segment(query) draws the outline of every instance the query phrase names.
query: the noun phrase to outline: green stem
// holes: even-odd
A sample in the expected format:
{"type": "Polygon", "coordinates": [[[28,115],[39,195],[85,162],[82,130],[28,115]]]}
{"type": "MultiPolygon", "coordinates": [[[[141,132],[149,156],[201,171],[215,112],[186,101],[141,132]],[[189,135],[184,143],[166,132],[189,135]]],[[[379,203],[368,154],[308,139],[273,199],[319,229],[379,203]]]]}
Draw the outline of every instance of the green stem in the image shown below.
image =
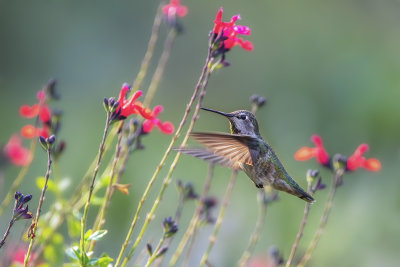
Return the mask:
{"type": "Polygon", "coordinates": [[[231,193],[233,189],[236,179],[238,171],[234,170],[233,172],[229,183],[223,199],[222,206],[219,213],[214,229],[213,233],[210,237],[209,239],[209,243],[208,247],[201,260],[200,265],[200,266],[204,266],[208,263],[208,259],[211,251],[216,241],[217,236],[219,232],[225,213],[227,207],[229,203],[231,193]]]}
{"type": "Polygon", "coordinates": [[[86,222],[91,199],[97,174],[100,166],[104,150],[105,141],[106,139],[110,124],[110,119],[111,113],[107,113],[106,123],[104,131],[103,136],[99,149],[98,157],[96,165],[94,169],[93,176],[90,184],[88,198],[85,205],[83,215],[81,219],[81,234],[80,238],[81,262],[80,261],[81,266],[85,266],[86,257],[85,246],[85,242],[84,238],[85,232],[86,222]]]}
{"type": "MultiPolygon", "coordinates": [[[[309,216],[310,204],[312,203],[307,202],[305,206],[303,218],[301,222],[299,230],[297,234],[296,239],[293,245],[288,259],[286,263],[286,267],[290,267],[290,265],[291,265],[300,240],[303,234],[306,223],[307,225],[308,214],[309,216]]],[[[308,186],[307,191],[312,197],[311,185],[311,181],[312,180],[308,181],[308,186]]]]}
{"type": "MultiPolygon", "coordinates": [[[[147,197],[150,190],[166,160],[170,153],[186,122],[189,113],[193,105],[202,84],[204,77],[209,75],[205,75],[208,71],[208,65],[211,60],[211,47],[210,49],[207,58],[198,82],[196,86],[193,94],[186,109],[183,117],[178,128],[175,133],[160,163],[157,167],[145,190],[141,199],[139,202],[138,206],[125,240],[123,244],[118,257],[115,264],[115,267],[118,267],[120,263],[136,224],[141,210],[144,202],[147,197]]],[[[154,212],[158,205],[158,203],[164,191],[166,186],[165,181],[169,181],[170,177],[167,177],[172,174],[171,170],[173,171],[177,161],[177,158],[175,158],[174,162],[171,166],[169,173],[165,179],[160,193],[153,206],[151,213],[155,213],[154,212]]],[[[124,261],[129,260],[138,243],[136,241],[134,247],[129,255],[124,261]]],[[[146,221],[142,229],[145,230],[149,221],[151,217],[147,216],[146,221]]],[[[195,114],[192,119],[197,117],[198,109],[196,109],[195,114]]],[[[139,234],[137,241],[140,241],[141,237],[139,234]]],[[[178,152],[177,156],[181,154],[178,152]]]]}
{"type": "Polygon", "coordinates": [[[267,209],[268,204],[264,202],[265,196],[265,189],[261,189],[259,192],[259,205],[258,216],[254,231],[253,232],[250,238],[248,245],[246,249],[242,255],[239,261],[239,266],[243,267],[246,266],[248,261],[250,257],[253,253],[256,245],[260,236],[265,220],[267,209]]]}
{"type": "Polygon", "coordinates": [[[35,238],[35,236],[38,225],[41,212],[41,208],[44,201],[44,197],[47,187],[48,180],[50,176],[52,160],[51,159],[51,150],[49,147],[47,150],[48,163],[47,166],[47,170],[45,176],[45,181],[44,185],[42,189],[41,197],[40,197],[38,206],[34,223],[31,233],[31,238],[27,253],[25,256],[24,265],[24,267],[26,267],[28,263],[35,238]]]}
{"type": "Polygon", "coordinates": [[[166,38],[163,51],[158,63],[147,92],[143,103],[146,107],[150,106],[150,105],[155,94],[167,64],[173,45],[175,39],[177,35],[176,29],[172,28],[169,32],[166,38]]]}
{"type": "Polygon", "coordinates": [[[327,202],[325,207],[324,212],[321,218],[319,226],[314,236],[314,237],[310,243],[308,248],[305,254],[298,265],[296,266],[300,267],[304,267],[311,258],[312,255],[322,235],[328,220],[329,215],[332,207],[334,198],[338,184],[338,181],[340,181],[342,176],[343,176],[344,170],[340,169],[335,171],[332,185],[327,202]]]}
{"type": "Polygon", "coordinates": [[[1,249],[3,245],[4,245],[7,238],[13,225],[15,221],[15,220],[13,217],[10,221],[5,233],[3,236],[2,240],[0,242],[0,249],[1,249]]]}
{"type": "Polygon", "coordinates": [[[172,256],[170,261],[169,266],[175,266],[185,247],[188,241],[194,234],[196,232],[200,217],[201,212],[203,208],[203,202],[207,196],[208,195],[211,184],[212,179],[214,175],[214,164],[210,163],[207,177],[205,183],[203,187],[202,195],[201,196],[195,212],[184,235],[181,240],[175,252],[172,256]]]}
{"type": "Polygon", "coordinates": [[[147,47],[147,50],[141,64],[140,69],[133,83],[132,89],[133,88],[132,92],[133,92],[137,91],[140,87],[147,73],[148,67],[154,53],[155,46],[157,42],[159,30],[162,19],[163,13],[161,12],[162,10],[162,2],[159,7],[153,23],[151,36],[147,47]]]}
{"type": "MultiPolygon", "coordinates": [[[[118,139],[115,150],[115,153],[110,173],[110,178],[109,182],[103,202],[98,215],[95,221],[94,227],[93,228],[93,232],[100,231],[105,222],[105,219],[104,219],[106,211],[109,205],[114,191],[112,186],[114,185],[116,166],[120,158],[121,148],[121,143],[123,135],[123,131],[122,128],[124,124],[124,120],[120,123],[119,130],[118,139]]],[[[89,251],[93,251],[96,241],[92,240],[89,247],[89,251]]]]}
{"type": "Polygon", "coordinates": [[[149,267],[154,261],[157,257],[158,252],[160,251],[161,247],[163,244],[165,240],[165,236],[163,234],[163,236],[160,240],[156,248],[153,252],[153,253],[148,260],[145,266],[145,267],[149,267]]]}

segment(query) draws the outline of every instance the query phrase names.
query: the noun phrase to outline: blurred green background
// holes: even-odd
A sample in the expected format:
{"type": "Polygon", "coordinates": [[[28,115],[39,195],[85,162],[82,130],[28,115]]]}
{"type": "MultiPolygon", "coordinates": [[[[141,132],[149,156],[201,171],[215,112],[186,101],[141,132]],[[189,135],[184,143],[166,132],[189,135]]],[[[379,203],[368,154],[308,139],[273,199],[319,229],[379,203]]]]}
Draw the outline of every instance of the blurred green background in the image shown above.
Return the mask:
{"type": "MultiPolygon", "coordinates": [[[[400,2],[392,0],[280,1],[217,1],[184,1],[190,12],[182,21],[185,31],[177,39],[161,84],[153,103],[164,105],[165,110],[160,117],[178,124],[198,78],[206,56],[208,35],[219,7],[224,6],[224,21],[239,12],[242,17],[240,24],[251,26],[254,51],[250,52],[235,48],[228,55],[231,66],[216,72],[210,80],[204,106],[228,112],[239,109],[250,109],[248,97],[254,93],[268,97],[268,105],[257,113],[262,135],[274,148],[289,172],[302,186],[306,187],[305,174],[308,168],[320,168],[314,161],[296,162],[292,155],[302,146],[311,144],[309,137],[316,132],[321,135],[329,152],[350,155],[360,143],[368,143],[371,149],[366,156],[380,158],[383,168],[378,174],[361,170],[345,176],[343,187],[339,188],[331,217],[310,266],[398,266],[400,259],[400,181],[399,172],[400,142],[400,2]]],[[[67,141],[67,149],[60,163],[59,172],[73,181],[69,193],[81,178],[96,154],[103,130],[105,116],[102,104],[103,97],[117,96],[123,82],[132,82],[137,73],[147,45],[159,1],[0,1],[0,8],[0,143],[4,144],[12,134],[31,121],[19,117],[18,111],[21,104],[34,104],[37,91],[52,77],[57,79],[62,100],[54,105],[64,111],[62,130],[58,137],[67,141]]],[[[98,246],[98,251],[108,251],[114,258],[119,250],[139,199],[171,138],[155,131],[143,140],[146,150],[133,154],[122,182],[132,184],[129,196],[116,194],[108,213],[106,227],[110,232],[98,246]]],[[[247,244],[257,216],[256,189],[244,173],[240,173],[218,240],[209,260],[216,266],[233,266],[247,244]]],[[[290,195],[280,194],[280,200],[268,209],[266,224],[256,251],[257,255],[265,255],[272,244],[278,247],[287,259],[303,213],[304,203],[290,195]]],[[[199,192],[207,172],[207,163],[184,155],[173,176],[173,184],[178,179],[193,182],[199,192]]],[[[148,241],[156,242],[161,232],[161,220],[174,213],[177,201],[176,186],[170,185],[142,246],[148,241]]],[[[33,208],[41,191],[35,185],[35,177],[45,173],[46,160],[43,152],[39,151],[20,191],[34,194],[33,208]]],[[[325,201],[327,191],[317,195],[299,252],[303,252],[316,229],[325,201]]],[[[194,129],[198,131],[228,131],[228,124],[224,118],[203,112],[194,129]]],[[[229,170],[217,166],[211,191],[213,195],[222,196],[230,176],[229,170]]],[[[201,229],[192,264],[197,265],[204,251],[212,226],[201,229]]],[[[141,224],[161,184],[172,158],[170,157],[155,185],[141,215],[141,224]]],[[[2,200],[19,169],[11,166],[5,170],[5,181],[0,191],[2,200]]],[[[184,219],[180,228],[183,234],[194,207],[192,203],[184,208],[184,219]]],[[[159,57],[167,28],[164,24],[154,59],[159,57]]],[[[157,61],[153,61],[142,89],[146,90],[157,61]]],[[[330,172],[322,170],[323,182],[330,184],[330,172]]],[[[42,210],[48,209],[54,196],[49,193],[42,210]]],[[[8,217],[0,217],[1,232],[4,232],[8,217]]]]}

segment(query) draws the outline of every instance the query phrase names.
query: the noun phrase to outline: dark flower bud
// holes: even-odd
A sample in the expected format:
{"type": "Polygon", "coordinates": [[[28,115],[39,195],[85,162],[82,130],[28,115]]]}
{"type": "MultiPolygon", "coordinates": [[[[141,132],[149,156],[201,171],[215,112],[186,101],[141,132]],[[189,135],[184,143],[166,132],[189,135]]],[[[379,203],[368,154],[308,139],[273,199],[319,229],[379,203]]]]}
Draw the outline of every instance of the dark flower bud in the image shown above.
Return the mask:
{"type": "Polygon", "coordinates": [[[249,99],[250,101],[250,103],[255,104],[258,102],[258,98],[261,97],[257,94],[252,94],[254,95],[251,95],[249,99]]]}
{"type": "Polygon", "coordinates": [[[166,218],[165,218],[162,224],[163,225],[164,233],[164,234],[166,238],[170,237],[175,234],[178,230],[178,226],[172,218],[173,217],[168,217],[166,218]]]}
{"type": "Polygon", "coordinates": [[[51,98],[55,100],[59,100],[60,99],[60,95],[56,90],[56,83],[57,83],[56,79],[53,78],[52,80],[51,78],[45,87],[46,94],[51,98]]]}
{"type": "Polygon", "coordinates": [[[22,195],[23,197],[23,194],[21,192],[17,191],[16,192],[14,196],[15,200],[19,200],[22,195]]]}
{"type": "Polygon", "coordinates": [[[333,164],[334,170],[338,170],[342,169],[345,170],[347,165],[347,158],[344,156],[340,154],[336,154],[333,158],[333,164]]]}
{"type": "Polygon", "coordinates": [[[48,145],[46,140],[47,139],[42,136],[39,136],[39,140],[41,145],[43,148],[43,149],[47,151],[48,147],[48,145]]]}
{"type": "Polygon", "coordinates": [[[152,245],[149,243],[147,243],[146,246],[148,252],[150,256],[154,253],[153,252],[152,245]]]}
{"type": "Polygon", "coordinates": [[[164,247],[160,249],[156,256],[156,258],[160,257],[161,256],[167,252],[168,248],[169,247],[164,247]]]}
{"type": "Polygon", "coordinates": [[[115,103],[115,98],[114,97],[110,97],[108,100],[108,105],[111,107],[113,107],[115,103]]]}
{"type": "Polygon", "coordinates": [[[258,106],[261,107],[265,105],[267,101],[265,97],[259,97],[258,102],[258,106]]]}
{"type": "Polygon", "coordinates": [[[56,138],[56,136],[55,135],[51,135],[47,140],[47,142],[50,146],[51,145],[55,142],[56,138]]]}
{"type": "Polygon", "coordinates": [[[284,262],[284,260],[281,254],[278,249],[274,246],[272,246],[269,251],[269,256],[275,265],[276,266],[282,265],[284,262]]]}
{"type": "Polygon", "coordinates": [[[23,196],[20,198],[20,202],[24,204],[28,202],[32,199],[32,195],[25,195],[27,196],[23,196]]]}
{"type": "Polygon", "coordinates": [[[322,183],[322,181],[321,177],[319,177],[316,183],[311,189],[312,192],[314,192],[325,189],[326,187],[326,185],[322,183]]]}
{"type": "Polygon", "coordinates": [[[307,182],[310,183],[311,183],[317,178],[319,174],[319,170],[316,169],[314,170],[309,169],[307,172],[306,179],[307,177],[307,182]]]}
{"type": "Polygon", "coordinates": [[[206,209],[210,209],[216,206],[218,201],[217,200],[216,198],[212,197],[207,197],[203,200],[203,204],[206,209]]]}

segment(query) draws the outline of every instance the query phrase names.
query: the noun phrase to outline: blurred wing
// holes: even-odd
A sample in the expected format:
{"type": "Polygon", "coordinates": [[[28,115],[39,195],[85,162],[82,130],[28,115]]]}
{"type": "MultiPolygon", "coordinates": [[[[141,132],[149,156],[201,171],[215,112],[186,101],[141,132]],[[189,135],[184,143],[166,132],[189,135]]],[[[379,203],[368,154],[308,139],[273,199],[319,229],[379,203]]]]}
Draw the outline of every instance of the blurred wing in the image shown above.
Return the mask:
{"type": "Polygon", "coordinates": [[[207,150],[212,154],[216,156],[221,157],[230,162],[234,165],[241,163],[252,165],[259,155],[258,149],[259,141],[255,138],[250,136],[244,135],[239,135],[220,133],[192,133],[191,136],[199,142],[206,146],[207,150]]]}
{"type": "Polygon", "coordinates": [[[239,162],[234,162],[225,157],[215,154],[211,151],[205,149],[195,148],[180,148],[176,150],[182,153],[190,155],[204,160],[210,162],[214,164],[218,164],[223,166],[238,170],[241,169],[240,164],[237,163],[239,162]]]}

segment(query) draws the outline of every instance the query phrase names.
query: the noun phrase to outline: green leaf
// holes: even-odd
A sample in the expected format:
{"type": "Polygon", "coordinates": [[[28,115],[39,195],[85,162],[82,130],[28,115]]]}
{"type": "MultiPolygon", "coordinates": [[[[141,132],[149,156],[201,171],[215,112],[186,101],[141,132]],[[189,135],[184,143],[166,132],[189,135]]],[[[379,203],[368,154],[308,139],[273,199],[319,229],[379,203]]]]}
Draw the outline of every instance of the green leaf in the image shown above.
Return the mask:
{"type": "Polygon", "coordinates": [[[98,241],[102,239],[107,233],[109,231],[105,230],[100,230],[98,231],[97,231],[90,235],[87,239],[89,241],[93,240],[98,241]]]}
{"type": "MultiPolygon", "coordinates": [[[[53,192],[54,193],[59,193],[58,187],[57,186],[53,181],[49,179],[47,183],[47,188],[48,190],[53,192]]],[[[36,183],[37,186],[40,190],[44,187],[45,183],[45,177],[41,176],[39,176],[38,178],[37,176],[36,183]]]]}
{"type": "Polygon", "coordinates": [[[100,259],[97,258],[93,258],[89,260],[88,265],[91,266],[97,266],[98,264],[98,260],[100,259]]]}
{"type": "Polygon", "coordinates": [[[98,266],[101,267],[107,267],[112,261],[113,263],[113,259],[110,257],[105,253],[103,254],[102,254],[101,258],[98,259],[98,266]]]}
{"type": "Polygon", "coordinates": [[[67,256],[71,258],[73,260],[78,261],[80,258],[81,253],[79,247],[77,246],[73,246],[75,247],[68,248],[66,251],[67,256]]]}
{"type": "Polygon", "coordinates": [[[88,239],[92,234],[92,229],[90,229],[85,233],[84,238],[85,240],[89,240],[88,239]]]}

